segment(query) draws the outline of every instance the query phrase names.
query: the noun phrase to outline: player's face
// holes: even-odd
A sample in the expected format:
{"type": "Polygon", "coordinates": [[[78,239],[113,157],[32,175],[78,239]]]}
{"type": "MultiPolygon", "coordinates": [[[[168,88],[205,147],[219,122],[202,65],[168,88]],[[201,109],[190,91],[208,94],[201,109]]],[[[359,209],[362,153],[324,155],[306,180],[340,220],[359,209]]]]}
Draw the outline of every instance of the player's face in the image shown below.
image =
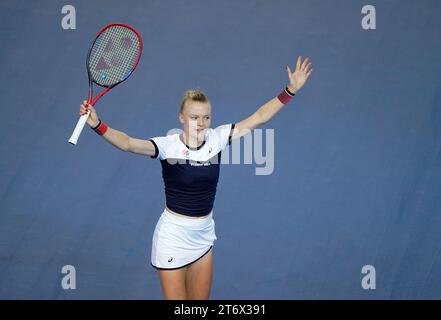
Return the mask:
{"type": "Polygon", "coordinates": [[[187,101],[182,111],[179,116],[180,120],[183,125],[185,134],[191,139],[195,139],[203,142],[206,130],[210,127],[211,121],[211,107],[210,103],[206,102],[187,101]]]}

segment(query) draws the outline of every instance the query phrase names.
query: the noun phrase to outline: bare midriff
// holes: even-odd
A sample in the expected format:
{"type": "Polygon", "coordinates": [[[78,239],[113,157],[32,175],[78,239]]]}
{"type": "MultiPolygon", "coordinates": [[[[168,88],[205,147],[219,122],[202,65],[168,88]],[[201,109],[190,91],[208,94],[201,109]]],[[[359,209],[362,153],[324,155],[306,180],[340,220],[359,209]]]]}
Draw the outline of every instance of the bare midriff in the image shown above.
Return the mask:
{"type": "Polygon", "coordinates": [[[193,216],[185,215],[175,212],[174,211],[170,209],[166,206],[166,210],[170,213],[174,215],[186,218],[194,219],[198,219],[205,218],[210,214],[208,214],[204,216],[193,216]]]}

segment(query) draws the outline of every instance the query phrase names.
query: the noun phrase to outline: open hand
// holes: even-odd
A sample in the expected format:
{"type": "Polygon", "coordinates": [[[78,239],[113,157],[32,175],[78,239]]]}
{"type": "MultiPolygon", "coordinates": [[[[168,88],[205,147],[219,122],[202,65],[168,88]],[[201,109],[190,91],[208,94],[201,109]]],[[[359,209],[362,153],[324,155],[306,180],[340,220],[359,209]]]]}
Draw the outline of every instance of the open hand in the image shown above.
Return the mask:
{"type": "Polygon", "coordinates": [[[302,57],[300,56],[297,58],[296,69],[293,73],[288,65],[287,70],[289,79],[289,83],[288,88],[291,92],[295,93],[302,88],[311,74],[313,70],[311,67],[312,65],[308,57],[302,63],[302,57]]]}

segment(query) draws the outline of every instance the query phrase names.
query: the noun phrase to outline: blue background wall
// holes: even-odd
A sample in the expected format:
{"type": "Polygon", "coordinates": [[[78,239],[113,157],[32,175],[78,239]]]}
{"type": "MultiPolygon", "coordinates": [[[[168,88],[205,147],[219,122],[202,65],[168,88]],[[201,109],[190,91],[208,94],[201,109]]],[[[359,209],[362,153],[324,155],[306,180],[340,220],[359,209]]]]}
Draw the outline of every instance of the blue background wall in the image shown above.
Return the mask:
{"type": "Polygon", "coordinates": [[[78,107],[88,91],[84,62],[87,49],[98,29],[116,20],[133,25],[141,33],[146,45],[139,67],[130,79],[97,103],[98,113],[109,125],[139,139],[165,134],[170,128],[180,128],[177,116],[181,96],[187,88],[201,88],[213,100],[213,126],[241,120],[279,92],[287,82],[286,63],[294,67],[297,55],[310,56],[315,69],[307,85],[284,110],[263,128],[275,130],[275,169],[272,175],[255,176],[256,165],[223,165],[215,207],[217,235],[212,299],[441,299],[441,80],[441,38],[440,1],[374,1],[377,15],[377,30],[362,30],[362,6],[370,2],[345,0],[211,1],[194,0],[184,1],[4,1],[0,2],[1,31],[0,78],[2,124],[0,128],[0,299],[162,299],[157,273],[149,264],[152,232],[165,204],[159,161],[118,151],[86,128],[75,148],[66,142],[77,120],[78,107]],[[76,6],[76,30],[61,29],[61,7],[67,3],[76,6]],[[77,290],[63,290],[61,269],[65,264],[76,267],[77,290]],[[362,290],[362,266],[371,265],[376,267],[377,290],[362,290]]]}

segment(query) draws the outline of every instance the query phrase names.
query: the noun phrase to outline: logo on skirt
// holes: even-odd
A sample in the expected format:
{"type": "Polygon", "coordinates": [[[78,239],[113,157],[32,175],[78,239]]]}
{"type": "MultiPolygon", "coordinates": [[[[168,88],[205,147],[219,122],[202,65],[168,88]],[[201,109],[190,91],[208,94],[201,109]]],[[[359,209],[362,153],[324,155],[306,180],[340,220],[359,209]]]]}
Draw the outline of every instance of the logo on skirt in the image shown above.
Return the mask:
{"type": "Polygon", "coordinates": [[[169,263],[172,262],[173,258],[172,256],[168,261],[169,263]]]}

